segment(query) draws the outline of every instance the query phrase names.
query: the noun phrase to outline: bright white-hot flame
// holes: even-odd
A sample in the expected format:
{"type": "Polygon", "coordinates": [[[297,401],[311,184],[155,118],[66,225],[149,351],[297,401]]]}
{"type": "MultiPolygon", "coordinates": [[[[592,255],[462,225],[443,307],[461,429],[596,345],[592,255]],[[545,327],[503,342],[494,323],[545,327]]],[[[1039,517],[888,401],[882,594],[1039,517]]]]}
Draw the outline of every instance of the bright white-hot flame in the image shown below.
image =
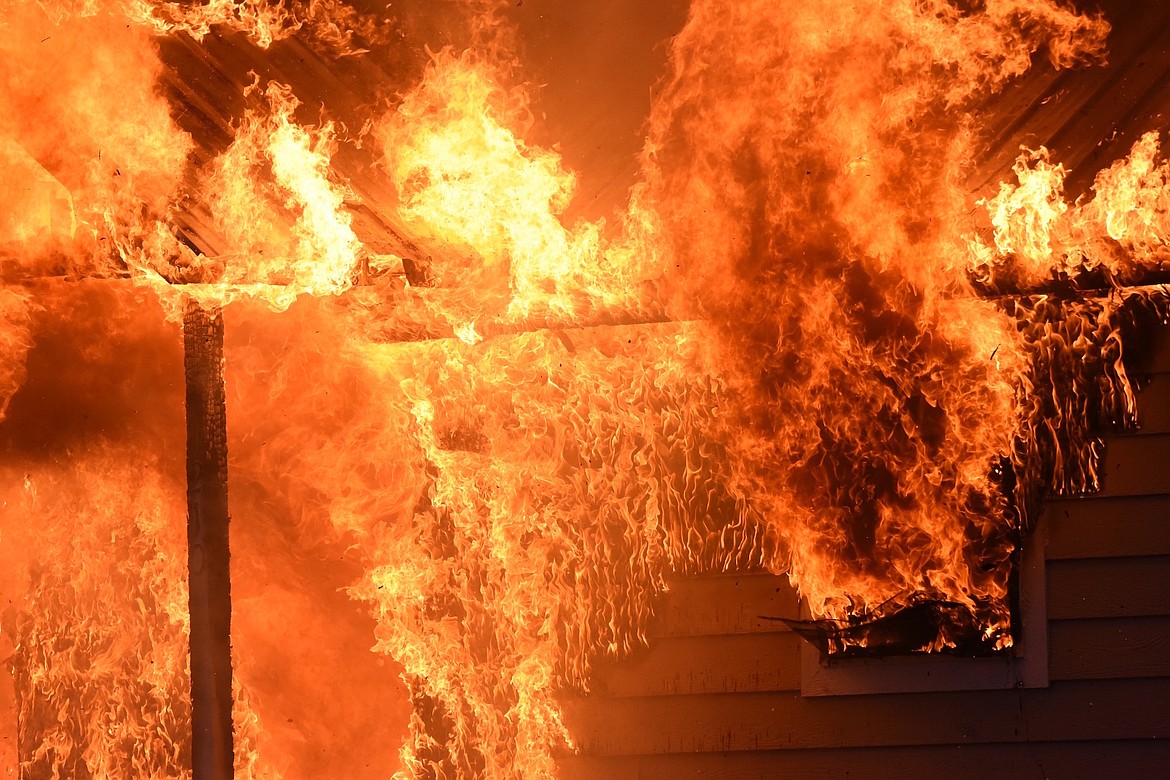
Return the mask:
{"type": "Polygon", "coordinates": [[[1049,163],[1049,151],[1041,148],[1035,155],[1018,159],[1012,169],[1018,177],[1018,187],[1005,183],[1001,185],[999,194],[987,204],[990,210],[996,248],[1003,254],[1012,253],[1029,268],[1029,274],[1034,278],[1042,276],[1048,271],[1054,252],[1052,230],[1068,209],[1068,205],[1063,198],[1063,183],[1067,172],[1062,165],[1049,163]]]}
{"type": "Polygon", "coordinates": [[[297,103],[284,91],[274,84],[269,86],[267,94],[274,113],[270,120],[275,123],[265,151],[271,160],[274,179],[289,194],[286,204],[301,211],[293,232],[299,241],[295,263],[292,267],[293,284],[312,294],[336,294],[347,288],[356,266],[360,244],[350,225],[351,219],[342,209],[344,196],[330,175],[328,146],[332,143],[332,128],[328,125],[320,129],[316,139],[290,119],[297,103]]]}

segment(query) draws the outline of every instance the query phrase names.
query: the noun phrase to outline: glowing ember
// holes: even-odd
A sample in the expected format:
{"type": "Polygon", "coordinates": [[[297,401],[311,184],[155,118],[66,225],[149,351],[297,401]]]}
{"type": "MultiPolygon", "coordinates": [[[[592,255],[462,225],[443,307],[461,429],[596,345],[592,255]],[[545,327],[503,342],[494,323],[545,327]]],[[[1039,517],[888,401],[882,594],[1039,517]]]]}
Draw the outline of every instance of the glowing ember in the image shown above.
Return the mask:
{"type": "Polygon", "coordinates": [[[526,141],[535,101],[520,85],[525,63],[498,1],[374,20],[341,2],[110,2],[0,5],[0,50],[14,75],[0,86],[0,158],[11,172],[1,192],[0,424],[8,486],[0,522],[6,589],[19,604],[1,624],[12,645],[21,770],[38,776],[187,777],[191,767],[181,423],[178,317],[187,300],[223,307],[236,588],[236,774],[249,776],[553,777],[556,751],[572,748],[556,694],[587,687],[595,663],[638,647],[668,573],[758,568],[787,572],[839,652],[871,650],[838,630],[894,615],[927,615],[933,631],[908,651],[992,652],[1011,648],[1011,565],[1041,492],[1095,489],[1098,422],[1132,426],[1136,409],[1121,353],[1127,327],[1166,308],[1161,292],[1079,295],[1081,278],[1133,283],[1166,261],[1169,167],[1153,134],[1097,177],[1091,197],[1069,202],[1055,153],[1024,150],[1009,180],[981,202],[967,189],[983,106],[1042,56],[1056,69],[1100,60],[1109,25],[1050,0],[810,2],[694,0],[649,113],[639,179],[615,220],[566,222],[578,180],[556,151],[526,141]],[[213,63],[236,52],[249,66],[221,63],[226,119],[159,60],[170,42],[213,63]],[[308,95],[293,60],[324,80],[352,65],[370,94],[308,95]],[[102,384],[137,365],[170,366],[119,384],[102,384]],[[400,31],[430,28],[442,29],[435,48],[400,31]],[[325,750],[323,733],[353,745],[325,750]]]}

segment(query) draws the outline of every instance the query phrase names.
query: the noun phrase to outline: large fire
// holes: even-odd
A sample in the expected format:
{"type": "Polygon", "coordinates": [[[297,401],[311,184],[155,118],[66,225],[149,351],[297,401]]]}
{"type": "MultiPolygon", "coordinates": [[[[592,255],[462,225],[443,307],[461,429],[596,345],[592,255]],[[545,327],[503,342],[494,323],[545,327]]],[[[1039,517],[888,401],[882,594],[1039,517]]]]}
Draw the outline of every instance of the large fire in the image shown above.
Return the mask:
{"type": "Polygon", "coordinates": [[[971,190],[984,106],[1032,67],[1088,67],[1106,57],[1109,24],[1055,0],[692,1],[650,103],[633,187],[607,219],[589,219],[573,199],[580,184],[557,149],[527,140],[542,132],[511,2],[422,3],[374,15],[364,2],[318,1],[0,0],[0,153],[6,173],[0,192],[0,439],[4,446],[0,541],[9,696],[0,694],[0,726],[19,735],[0,767],[23,777],[190,778],[192,761],[181,321],[189,308],[223,313],[232,532],[235,770],[238,777],[554,777],[556,753],[573,748],[556,695],[588,688],[595,663],[638,647],[668,573],[763,568],[791,576],[833,652],[875,650],[847,629],[905,611],[929,609],[937,630],[910,651],[1005,652],[1012,648],[1012,564],[1042,493],[1096,488],[1095,423],[1134,424],[1133,392],[1122,361],[1123,328],[1136,310],[1162,312],[1162,292],[1132,286],[1167,256],[1170,168],[1153,133],[1098,175],[1088,197],[1064,194],[1065,169],[1047,149],[1023,149],[1011,176],[990,193],[971,190]],[[373,59],[386,80],[354,100],[304,94],[275,67],[231,83],[232,121],[199,138],[190,115],[216,116],[165,55],[225,47],[259,56],[308,51],[339,73],[373,59]],[[1106,289],[1090,296],[1077,281],[1092,278],[1106,289]]]}

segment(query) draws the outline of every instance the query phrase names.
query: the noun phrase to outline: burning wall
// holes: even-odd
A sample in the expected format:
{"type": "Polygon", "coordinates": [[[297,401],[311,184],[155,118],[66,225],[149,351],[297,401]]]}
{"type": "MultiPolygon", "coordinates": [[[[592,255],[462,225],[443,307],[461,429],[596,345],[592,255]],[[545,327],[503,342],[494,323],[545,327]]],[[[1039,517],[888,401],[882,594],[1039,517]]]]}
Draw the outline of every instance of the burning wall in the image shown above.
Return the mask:
{"type": "Polygon", "coordinates": [[[1137,308],[1161,316],[1161,292],[1118,288],[1162,263],[1165,168],[1154,135],[1098,178],[1093,198],[1068,204],[1046,151],[1027,152],[996,196],[977,205],[967,187],[985,104],[1030,67],[1079,67],[1104,57],[1108,24],[1053,2],[739,3],[694,1],[649,112],[638,178],[624,207],[608,220],[569,220],[577,182],[556,150],[534,146],[540,97],[525,90],[524,36],[512,6],[487,2],[404,8],[387,18],[358,3],[130,3],[12,6],[0,34],[13,74],[0,91],[7,157],[68,190],[70,220],[46,220],[25,189],[6,187],[1,398],[11,400],[3,545],[20,605],[6,614],[19,709],[21,771],[31,777],[188,775],[182,512],[177,502],[176,320],[186,297],[224,310],[235,581],[238,774],[356,777],[397,768],[406,776],[552,776],[555,752],[570,746],[555,693],[588,686],[591,666],[637,646],[667,572],[763,567],[786,572],[832,630],[929,604],[947,618],[913,649],[1002,649],[1010,646],[1010,563],[1040,491],[1095,487],[1095,420],[1134,421],[1121,337],[1137,308]],[[28,397],[66,399],[121,365],[130,333],[159,353],[134,405],[92,401],[106,427],[69,415],[39,429],[28,397]],[[158,54],[251,52],[224,72],[231,123],[158,54]],[[363,98],[336,82],[336,101],[315,103],[305,93],[335,70],[359,84],[389,78],[363,98]],[[69,360],[52,360],[54,338],[72,345],[69,360]],[[1083,292],[1089,273],[1114,291],[1083,292]],[[34,429],[37,453],[12,443],[34,429]],[[247,70],[271,56],[264,78],[247,70]],[[320,750],[328,733],[345,749],[320,750]]]}

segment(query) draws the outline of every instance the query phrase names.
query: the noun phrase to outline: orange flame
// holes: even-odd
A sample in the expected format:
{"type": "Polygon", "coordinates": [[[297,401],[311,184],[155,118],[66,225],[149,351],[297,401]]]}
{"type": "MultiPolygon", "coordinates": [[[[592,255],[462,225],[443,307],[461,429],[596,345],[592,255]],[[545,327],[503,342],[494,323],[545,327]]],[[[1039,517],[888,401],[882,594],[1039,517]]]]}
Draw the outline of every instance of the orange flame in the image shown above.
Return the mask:
{"type": "Polygon", "coordinates": [[[984,203],[993,227],[994,247],[974,238],[972,242],[973,255],[985,279],[1008,275],[1030,285],[1096,268],[1105,268],[1114,278],[1123,279],[1139,271],[1163,269],[1168,257],[1170,227],[1166,218],[1170,162],[1158,162],[1160,149],[1159,133],[1147,133],[1135,144],[1128,157],[1099,172],[1092,186],[1092,198],[1073,204],[1064,199],[1063,186],[1067,172],[1061,164],[1051,164],[1049,150],[1024,151],[1014,165],[1017,183],[1001,183],[998,194],[984,203]]]}
{"type": "Polygon", "coordinates": [[[714,361],[731,385],[729,436],[738,486],[784,542],[768,559],[770,567],[787,569],[817,615],[839,618],[865,616],[924,595],[981,612],[992,643],[1008,644],[1006,592],[1014,528],[992,465],[1010,455],[1023,423],[1017,409],[1028,361],[1012,320],[973,296],[966,275],[970,262],[962,234],[967,198],[961,184],[971,145],[971,107],[1027,68],[1032,53],[1044,44],[1055,66],[1099,55],[1107,25],[1048,3],[996,2],[962,13],[948,3],[794,4],[778,14],[766,3],[698,2],[673,48],[669,85],[652,113],[648,157],[650,195],[685,276],[677,281],[678,300],[701,308],[715,326],[714,361]]]}
{"type": "Polygon", "coordinates": [[[362,246],[351,228],[351,216],[341,208],[346,195],[330,172],[330,151],[333,144],[333,127],[328,123],[311,133],[292,119],[298,103],[288,88],[272,82],[265,90],[268,114],[249,113],[245,118],[230,149],[216,159],[206,185],[214,224],[228,244],[212,262],[223,266],[220,278],[212,285],[187,288],[205,302],[223,304],[242,294],[264,297],[275,309],[286,309],[299,294],[326,295],[341,293],[351,285],[362,246]],[[273,182],[266,187],[256,169],[258,160],[267,161],[273,182]]]}
{"type": "MultiPolygon", "coordinates": [[[[347,592],[374,617],[374,650],[399,664],[414,707],[400,755],[402,776],[554,777],[556,751],[572,747],[555,695],[566,688],[586,689],[595,663],[637,647],[668,572],[760,567],[788,572],[817,616],[854,621],[931,599],[970,615],[984,647],[1011,645],[1008,581],[1024,503],[1008,486],[1007,468],[1038,484],[1043,458],[1062,450],[1034,428],[1046,424],[1090,453],[1094,445],[1039,370],[1073,354],[1110,385],[1102,404],[1128,420],[1134,412],[1112,305],[1067,311],[1045,300],[1004,304],[977,297],[972,281],[1034,283],[1098,264],[1117,276],[1161,264],[1168,168],[1152,135],[1098,177],[1091,201],[1067,203],[1062,169],[1045,150],[1021,156],[1013,183],[985,202],[991,230],[977,235],[966,185],[979,103],[1024,72],[1041,49],[1056,68],[1101,57],[1108,25],[1051,1],[991,0],[964,11],[942,0],[852,3],[695,0],[649,120],[643,175],[617,224],[563,221],[577,183],[556,152],[525,142],[531,97],[505,86],[518,71],[499,1],[477,2],[476,51],[442,50],[391,110],[379,105],[356,140],[328,115],[308,126],[292,86],[270,81],[234,127],[232,143],[199,170],[154,83],[162,66],[148,36],[240,31],[262,49],[297,34],[337,54],[355,54],[356,12],[341,3],[212,2],[199,5],[128,0],[59,10],[17,9],[0,26],[0,49],[21,76],[0,87],[4,157],[68,190],[69,230],[45,218],[38,199],[6,195],[26,216],[5,228],[5,257],[40,273],[67,256],[74,276],[130,275],[172,305],[179,292],[228,309],[226,351],[233,483],[247,485],[248,507],[311,551],[328,549],[362,570],[347,592]],[[351,213],[358,199],[338,169],[342,153],[366,166],[394,196],[375,204],[410,257],[368,252],[351,213]],[[220,246],[201,256],[177,238],[181,208],[204,208],[220,246]],[[19,39],[52,20],[48,64],[19,39]],[[1051,393],[1058,415],[1038,423],[1051,393]]],[[[38,465],[11,504],[45,521],[39,577],[16,621],[24,764],[116,776],[184,776],[185,684],[181,490],[151,458],[133,459],[95,433],[66,469],[38,465]],[[122,623],[113,626],[97,606],[115,603],[122,623]],[[74,626],[79,645],[54,644],[74,626]]],[[[57,286],[0,291],[0,413],[27,379],[24,361],[37,355],[34,315],[57,286]]],[[[263,735],[250,687],[237,689],[238,773],[279,774],[291,759],[263,735]]],[[[1064,486],[1091,487],[1096,472],[1069,458],[1064,486]]],[[[960,642],[944,631],[926,650],[960,642]]]]}
{"type": "MultiPolygon", "coordinates": [[[[526,146],[505,126],[523,110],[523,98],[504,94],[492,81],[485,65],[444,53],[435,60],[420,88],[407,96],[390,122],[384,125],[378,136],[386,152],[388,171],[402,198],[401,215],[420,226],[431,239],[466,248],[482,269],[511,277],[511,309],[524,315],[536,301],[561,309],[573,307],[565,293],[583,288],[583,275],[595,265],[600,245],[597,225],[581,225],[570,232],[556,219],[571,199],[574,182],[555,154],[526,146]],[[520,106],[507,106],[509,97],[520,106]]],[[[477,267],[444,269],[445,273],[476,273],[477,267]]]]}

